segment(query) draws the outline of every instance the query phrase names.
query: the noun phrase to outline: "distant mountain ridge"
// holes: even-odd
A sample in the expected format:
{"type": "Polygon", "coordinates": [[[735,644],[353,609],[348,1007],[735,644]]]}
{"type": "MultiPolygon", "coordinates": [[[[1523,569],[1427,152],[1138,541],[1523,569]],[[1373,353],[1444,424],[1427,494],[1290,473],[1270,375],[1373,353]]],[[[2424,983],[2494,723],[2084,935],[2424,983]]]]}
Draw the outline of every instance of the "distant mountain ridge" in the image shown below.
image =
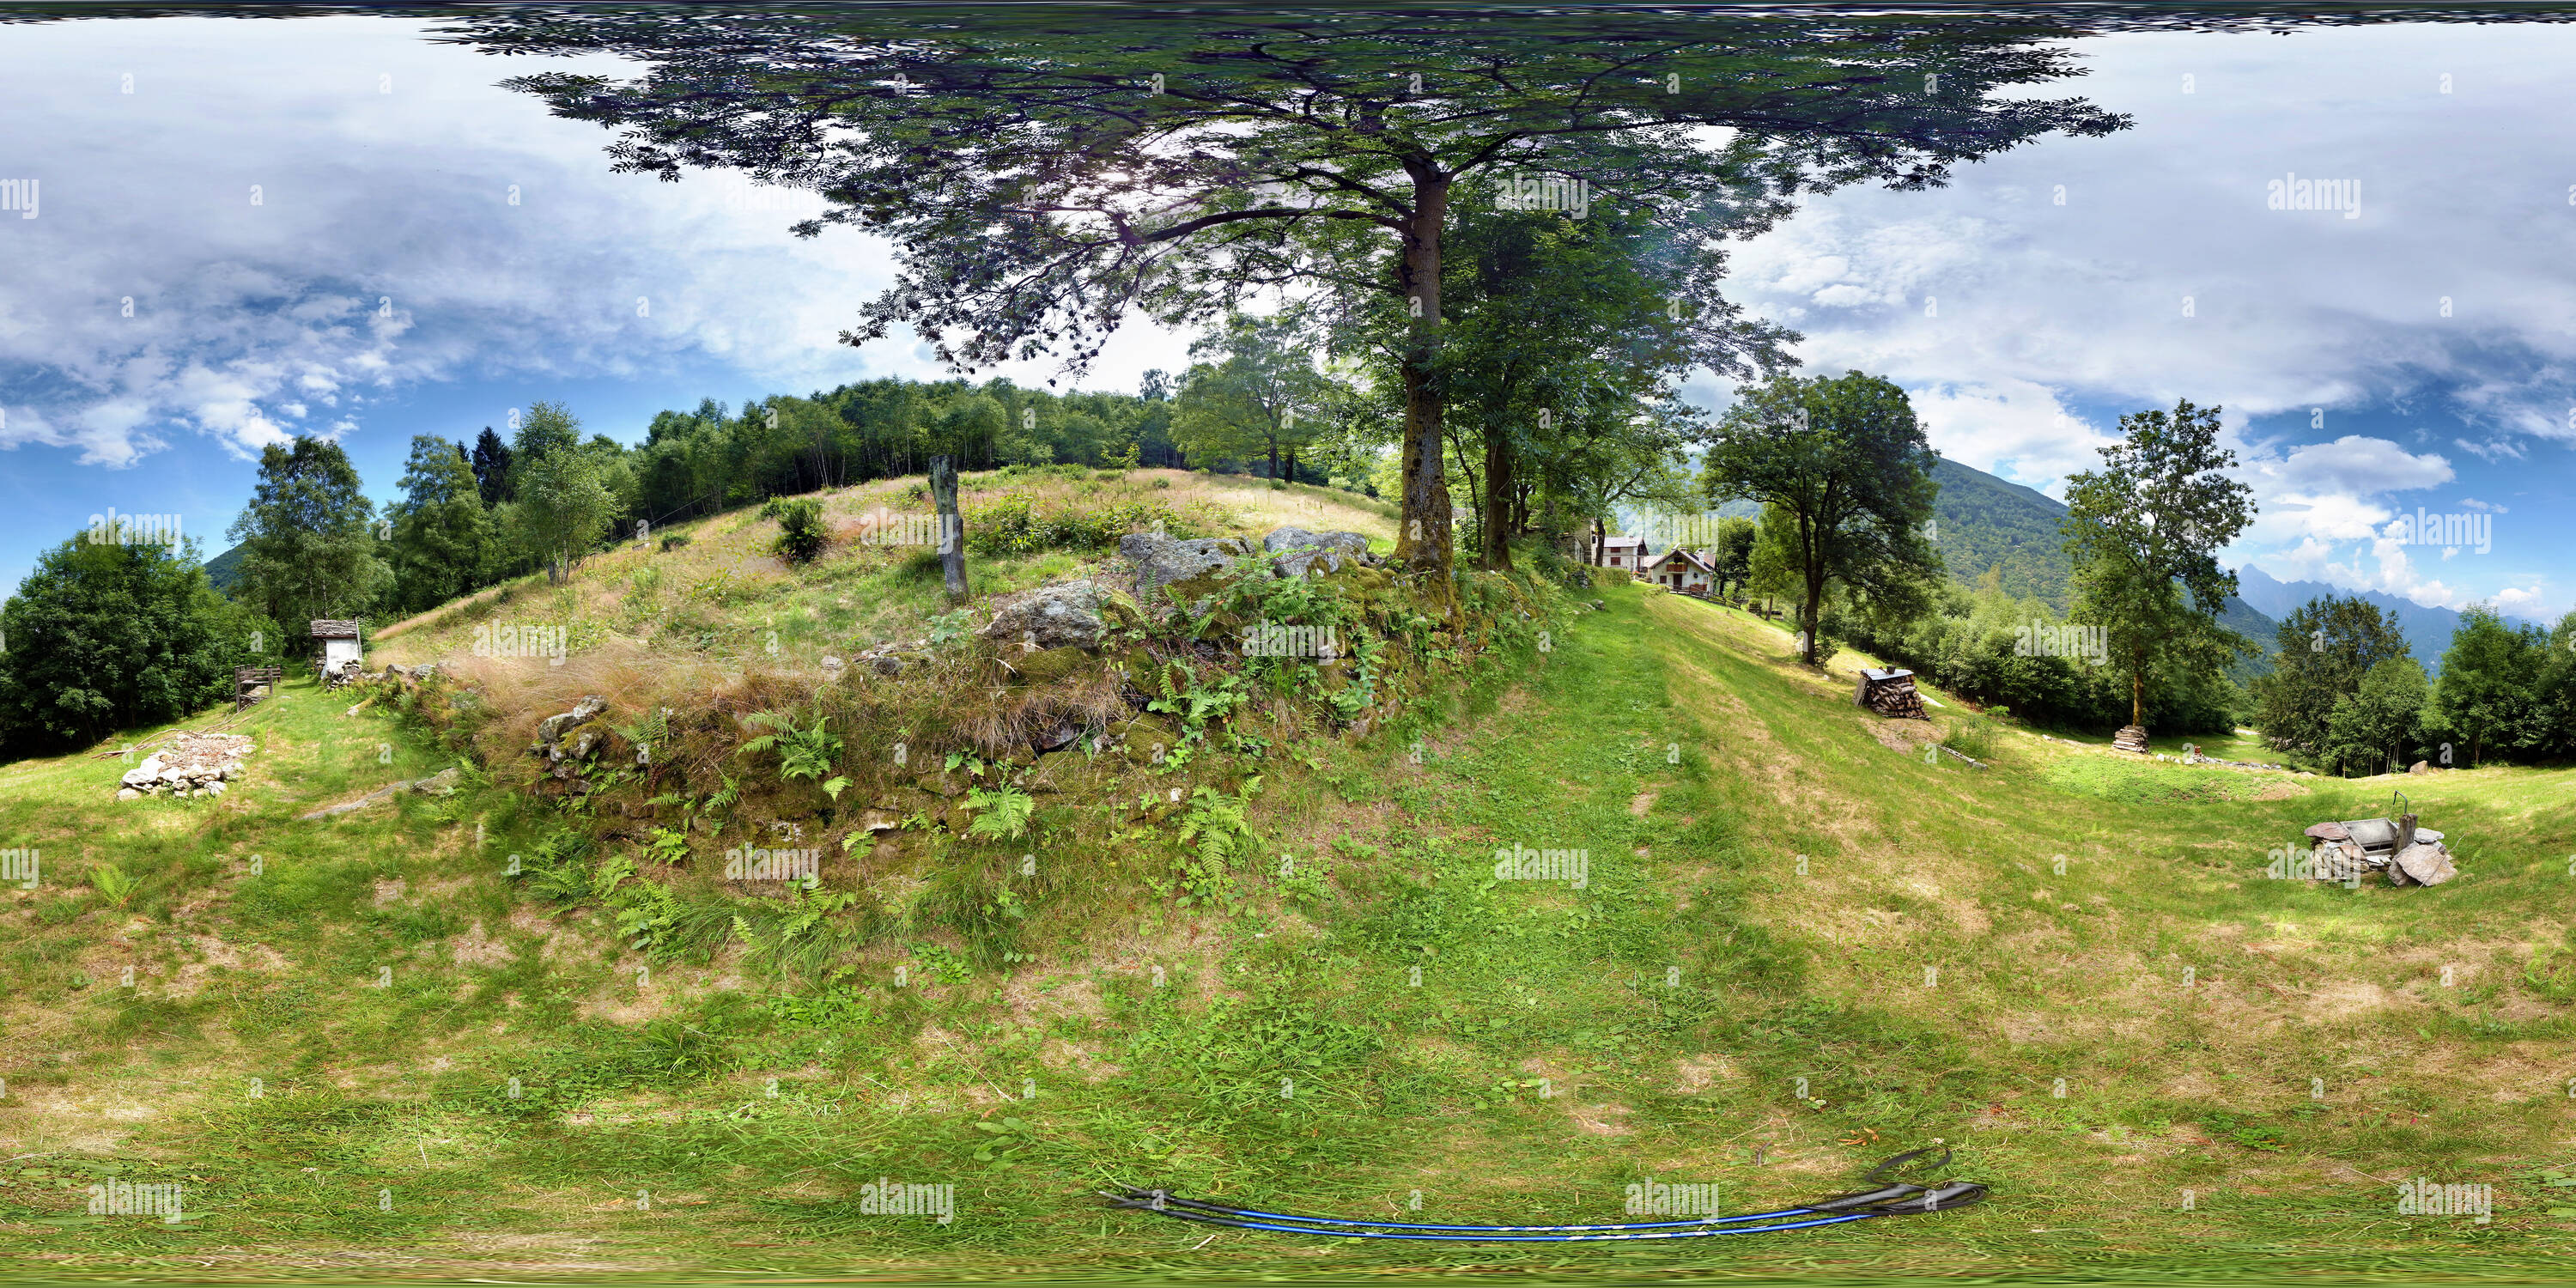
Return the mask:
{"type": "MultiPolygon", "coordinates": [[[[2249,602],[2275,618],[2284,617],[2311,600],[2323,597],[2357,598],[2394,613],[2415,657],[2429,673],[2438,674],[2441,656],[2449,647],[2462,615],[2455,609],[2424,605],[2382,591],[2354,591],[2312,581],[2281,582],[2249,563],[2238,570],[2241,592],[2249,602]]],[[[2505,614],[2508,623],[2530,624],[2527,619],[2505,614]]]]}

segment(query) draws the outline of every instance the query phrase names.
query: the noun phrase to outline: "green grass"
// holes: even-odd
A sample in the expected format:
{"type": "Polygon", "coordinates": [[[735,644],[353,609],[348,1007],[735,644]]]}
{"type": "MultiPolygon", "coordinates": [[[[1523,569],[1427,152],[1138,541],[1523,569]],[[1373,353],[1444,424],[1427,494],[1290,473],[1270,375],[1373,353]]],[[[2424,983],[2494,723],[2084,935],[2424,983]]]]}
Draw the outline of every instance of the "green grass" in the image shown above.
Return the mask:
{"type": "MultiPolygon", "coordinates": [[[[246,785],[216,802],[110,801],[117,761],[67,758],[0,769],[0,841],[43,848],[45,883],[1,904],[0,1137],[0,1192],[0,1270],[275,1273],[317,1254],[420,1257],[406,1272],[505,1278],[603,1268],[941,1275],[1004,1270],[1120,1279],[1463,1268],[1528,1276],[1705,1272],[1817,1279],[2016,1273],[2098,1283],[2145,1276],[2527,1277],[2572,1250],[2541,1170],[2567,1166],[2568,990],[2523,957],[2564,943],[2569,775],[2489,768],[2408,785],[2426,824],[2447,831],[2465,877],[2433,891],[2263,881],[2264,854],[2316,819],[2376,812],[2386,786],[2110,759],[2000,727],[1986,770],[1882,743],[1840,679],[1812,679],[1785,658],[1786,637],[1739,614],[1624,587],[1535,651],[1364,745],[1310,739],[1264,756],[1249,849],[1190,907],[1145,886],[1172,875],[1180,813],[1041,796],[1036,851],[1085,875],[1026,886],[1039,907],[1004,964],[977,968],[953,941],[922,934],[791,987],[735,953],[654,963],[627,950],[596,908],[538,901],[502,873],[553,821],[480,787],[301,824],[299,813],[447,763],[383,713],[295,684],[241,725],[262,741],[246,785]],[[1621,1186],[1646,1177],[1720,1183],[1731,1211],[1847,1188],[1866,1162],[1939,1136],[1996,1197],[1963,1213],[1697,1245],[1431,1249],[1220,1234],[1094,1206],[1087,1191],[1124,1181],[1317,1210],[1470,1221],[1618,1219],[1621,1186]],[[92,1168],[186,1183],[196,1220],[71,1222],[92,1168]],[[2396,1177],[2494,1183],[2496,1222],[2395,1215],[2396,1177]],[[880,1176],[958,1185],[956,1223],[861,1215],[857,1187],[880,1176]],[[1501,846],[1586,852],[1587,885],[1492,879],[1501,846]],[[122,909],[76,875],[103,862],[140,878],[122,909]]],[[[968,876],[906,899],[991,898],[968,876]]]]}

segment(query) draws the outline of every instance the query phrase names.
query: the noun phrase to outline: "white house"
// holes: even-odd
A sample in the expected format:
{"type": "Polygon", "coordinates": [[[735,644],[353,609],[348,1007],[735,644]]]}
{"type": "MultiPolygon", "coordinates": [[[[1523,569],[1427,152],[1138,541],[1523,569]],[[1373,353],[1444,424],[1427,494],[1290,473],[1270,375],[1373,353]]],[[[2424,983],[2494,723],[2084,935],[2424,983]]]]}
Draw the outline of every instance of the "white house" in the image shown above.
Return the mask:
{"type": "Polygon", "coordinates": [[[1647,556],[1646,541],[1642,536],[1613,536],[1603,537],[1597,566],[1622,569],[1636,574],[1643,568],[1647,556]]]}
{"type": "Polygon", "coordinates": [[[1645,580],[1675,591],[1705,595],[1711,592],[1714,574],[1710,556],[1715,552],[1701,553],[1677,546],[1646,565],[1642,574],[1645,580]]]}

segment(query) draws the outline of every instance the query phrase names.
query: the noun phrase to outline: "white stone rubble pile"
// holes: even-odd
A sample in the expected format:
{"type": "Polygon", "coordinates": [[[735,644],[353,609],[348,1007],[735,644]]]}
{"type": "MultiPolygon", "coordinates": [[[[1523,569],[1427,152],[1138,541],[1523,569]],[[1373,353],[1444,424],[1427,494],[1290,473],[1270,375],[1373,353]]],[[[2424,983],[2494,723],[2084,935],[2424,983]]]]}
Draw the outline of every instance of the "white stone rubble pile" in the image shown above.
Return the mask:
{"type": "Polygon", "coordinates": [[[226,790],[226,782],[240,770],[242,759],[256,749],[251,738],[244,735],[195,733],[182,731],[173,734],[167,743],[123,775],[117,800],[132,800],[147,795],[167,794],[178,797],[219,796],[226,790]]]}

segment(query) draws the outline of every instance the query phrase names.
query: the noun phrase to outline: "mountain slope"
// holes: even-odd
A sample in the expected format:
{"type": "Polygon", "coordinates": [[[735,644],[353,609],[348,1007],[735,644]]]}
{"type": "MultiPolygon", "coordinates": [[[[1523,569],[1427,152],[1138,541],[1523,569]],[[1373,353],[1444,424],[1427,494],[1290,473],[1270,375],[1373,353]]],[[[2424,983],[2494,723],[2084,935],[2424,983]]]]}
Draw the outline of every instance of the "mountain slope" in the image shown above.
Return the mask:
{"type": "MultiPolygon", "coordinates": [[[[2454,609],[2424,605],[2380,591],[2351,591],[2315,581],[2281,582],[2250,563],[2238,570],[2241,590],[2246,599],[2274,619],[2284,617],[2309,601],[2324,597],[2354,597],[2394,613],[2415,657],[2431,673],[2438,675],[2442,655],[2449,647],[2462,615],[2454,609]]],[[[2527,623],[2527,619],[2507,616],[2508,622],[2527,623]]]]}
{"type": "Polygon", "coordinates": [[[1953,578],[1973,585],[1990,570],[2000,570],[2003,590],[2017,597],[2037,597],[2064,613],[2070,600],[2071,562],[2065,552],[2059,522],[2068,508],[2038,492],[1943,457],[1938,459],[1931,474],[1941,490],[1935,504],[1938,531],[1935,538],[1953,578]]]}
{"type": "Polygon", "coordinates": [[[244,555],[245,546],[238,543],[204,564],[209,582],[218,591],[229,595],[240,576],[240,568],[244,555]]]}
{"type": "MultiPolygon", "coordinates": [[[[1941,489],[1935,508],[1939,529],[1935,540],[1954,579],[1974,585],[1990,569],[2000,569],[2002,589],[2013,595],[2038,597],[2063,614],[2071,603],[2072,562],[2064,548],[2060,524],[2069,507],[2038,492],[1942,457],[1932,472],[1941,489]]],[[[2220,624],[2254,641],[2268,652],[2277,637],[2277,622],[2241,597],[2231,597],[2219,616],[2220,624]]],[[[2233,669],[2239,681],[2268,668],[2268,662],[2257,660],[2233,669]]]]}

